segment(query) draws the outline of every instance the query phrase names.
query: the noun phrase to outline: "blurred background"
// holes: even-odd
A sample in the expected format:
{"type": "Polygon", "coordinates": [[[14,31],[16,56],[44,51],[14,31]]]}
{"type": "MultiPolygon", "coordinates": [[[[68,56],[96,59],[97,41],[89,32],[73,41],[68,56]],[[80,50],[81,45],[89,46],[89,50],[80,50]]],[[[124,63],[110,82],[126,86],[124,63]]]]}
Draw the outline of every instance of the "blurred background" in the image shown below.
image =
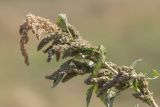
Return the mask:
{"type": "MultiPolygon", "coordinates": [[[[145,59],[136,66],[137,72],[147,72],[153,69],[156,69],[160,71],[160,31],[160,0],[0,0],[0,71],[0,107],[71,107],[85,107],[85,92],[88,87],[83,82],[86,76],[82,76],[75,78],[64,84],[59,84],[57,88],[51,89],[52,81],[47,80],[43,77],[50,74],[57,69],[60,62],[56,63],[54,60],[50,63],[46,63],[46,55],[36,51],[37,40],[31,36],[30,41],[27,47],[30,57],[31,66],[26,66],[19,50],[19,43],[20,37],[18,33],[19,26],[25,18],[28,13],[33,13],[33,14],[48,18],[54,21],[58,13],[66,13],[70,23],[77,27],[84,39],[89,40],[94,45],[104,45],[107,49],[107,60],[120,65],[130,65],[135,60],[140,58],[145,59]]],[[[140,104],[140,107],[148,107],[147,105],[140,102],[132,97],[131,90],[128,90],[124,92],[116,99],[114,107],[133,107],[137,104],[140,104]]],[[[151,82],[150,88],[154,93],[157,102],[160,106],[160,79],[151,82]]],[[[105,107],[101,101],[94,96],[89,107],[105,107]]]]}

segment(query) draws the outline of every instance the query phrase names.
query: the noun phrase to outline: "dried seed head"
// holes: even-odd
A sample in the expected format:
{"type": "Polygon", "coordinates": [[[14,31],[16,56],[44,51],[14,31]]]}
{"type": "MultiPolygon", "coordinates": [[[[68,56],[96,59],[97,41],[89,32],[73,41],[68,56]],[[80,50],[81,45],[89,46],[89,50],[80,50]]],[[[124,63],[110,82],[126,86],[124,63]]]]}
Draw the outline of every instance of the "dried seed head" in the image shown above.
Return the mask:
{"type": "Polygon", "coordinates": [[[32,14],[28,14],[26,17],[26,21],[25,19],[24,21],[20,26],[20,35],[27,35],[28,31],[31,30],[32,30],[32,32],[36,35],[39,40],[40,36],[45,33],[46,34],[54,32],[59,30],[59,29],[56,24],[54,24],[48,19],[43,18],[38,16],[36,16],[32,14]]]}
{"type": "Polygon", "coordinates": [[[28,65],[29,65],[28,54],[26,50],[25,45],[28,41],[28,37],[26,36],[22,37],[21,36],[20,44],[20,48],[22,56],[25,58],[25,64],[28,65]]]}
{"type": "Polygon", "coordinates": [[[27,44],[28,40],[29,36],[28,38],[28,32],[30,29],[33,33],[34,34],[35,34],[38,39],[44,34],[46,34],[59,31],[59,29],[56,24],[51,23],[49,19],[41,18],[43,17],[36,16],[32,14],[28,14],[26,17],[26,21],[25,19],[24,21],[20,26],[19,34],[21,35],[20,45],[21,51],[21,52],[25,59],[25,62],[28,66],[29,64],[27,50],[25,48],[25,44],[27,44]]]}

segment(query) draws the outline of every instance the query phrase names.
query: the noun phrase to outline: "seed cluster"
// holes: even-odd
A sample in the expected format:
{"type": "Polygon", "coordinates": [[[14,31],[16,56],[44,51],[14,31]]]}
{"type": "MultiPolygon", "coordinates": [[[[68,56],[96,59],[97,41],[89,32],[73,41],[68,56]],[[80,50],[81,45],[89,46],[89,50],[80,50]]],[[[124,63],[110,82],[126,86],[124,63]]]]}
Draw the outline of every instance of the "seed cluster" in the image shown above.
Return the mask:
{"type": "Polygon", "coordinates": [[[77,29],[72,25],[68,23],[67,18],[63,13],[58,16],[56,24],[51,23],[48,19],[45,19],[35,15],[29,14],[24,22],[20,27],[20,33],[21,37],[20,44],[22,54],[25,58],[25,62],[28,66],[29,62],[28,59],[28,55],[24,46],[28,41],[28,31],[30,30],[36,35],[38,39],[44,34],[45,34],[41,39],[37,47],[37,51],[43,51],[43,53],[48,55],[47,62],[50,62],[55,56],[57,61],[61,59],[67,58],[66,62],[63,63],[58,70],[57,70],[50,75],[46,76],[46,79],[53,80],[53,87],[57,86],[57,84],[61,82],[63,83],[79,75],[90,74],[88,78],[84,81],[86,85],[91,86],[87,92],[87,96],[86,100],[88,105],[90,101],[92,92],[95,92],[98,98],[100,98],[108,107],[112,107],[114,98],[121,92],[129,88],[133,88],[133,96],[141,100],[149,105],[153,107],[158,107],[158,106],[153,98],[152,94],[148,88],[148,80],[146,76],[142,73],[137,73],[134,68],[136,63],[132,66],[119,66],[111,62],[107,62],[105,58],[106,54],[105,49],[101,44],[98,48],[93,46],[83,39],[81,37],[77,29]]]}
{"type": "Polygon", "coordinates": [[[28,36],[28,31],[30,31],[31,30],[33,34],[35,34],[38,39],[40,39],[40,37],[44,34],[46,34],[54,32],[59,30],[59,29],[56,24],[53,24],[52,21],[51,23],[49,19],[41,18],[43,17],[36,16],[32,14],[28,14],[26,17],[26,21],[25,19],[24,21],[20,26],[19,33],[21,36],[20,44],[21,52],[25,59],[25,63],[28,65],[29,65],[28,56],[27,52],[25,48],[25,44],[29,43],[28,42],[29,37],[28,36]]]}

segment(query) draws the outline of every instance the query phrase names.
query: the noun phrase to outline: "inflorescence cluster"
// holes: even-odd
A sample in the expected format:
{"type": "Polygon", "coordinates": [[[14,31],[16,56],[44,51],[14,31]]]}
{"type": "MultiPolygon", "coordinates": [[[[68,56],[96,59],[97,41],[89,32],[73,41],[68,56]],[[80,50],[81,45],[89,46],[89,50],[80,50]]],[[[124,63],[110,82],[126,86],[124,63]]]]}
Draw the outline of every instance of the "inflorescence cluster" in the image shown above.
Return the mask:
{"type": "Polygon", "coordinates": [[[53,88],[60,82],[64,83],[74,77],[79,75],[90,74],[90,76],[85,80],[85,84],[91,87],[87,90],[87,94],[86,101],[88,106],[91,99],[92,93],[95,92],[97,96],[102,100],[107,107],[112,107],[114,98],[121,92],[129,88],[133,88],[133,96],[141,100],[146,103],[152,107],[158,107],[158,106],[153,98],[152,93],[148,89],[148,79],[145,74],[135,72],[134,65],[128,66],[119,66],[111,62],[107,62],[105,58],[106,54],[105,48],[101,45],[97,47],[92,46],[89,42],[82,39],[79,33],[75,27],[68,23],[67,18],[65,14],[59,14],[55,24],[49,20],[32,14],[28,14],[25,21],[21,24],[19,32],[21,36],[20,45],[21,52],[25,59],[25,63],[29,66],[28,54],[25,48],[29,38],[28,35],[28,31],[32,31],[35,36],[41,40],[37,47],[38,51],[42,50],[46,54],[48,55],[47,62],[50,62],[55,56],[57,61],[61,59],[67,58],[67,60],[61,65],[59,69],[54,72],[50,75],[46,76],[47,79],[53,80],[53,88]]]}

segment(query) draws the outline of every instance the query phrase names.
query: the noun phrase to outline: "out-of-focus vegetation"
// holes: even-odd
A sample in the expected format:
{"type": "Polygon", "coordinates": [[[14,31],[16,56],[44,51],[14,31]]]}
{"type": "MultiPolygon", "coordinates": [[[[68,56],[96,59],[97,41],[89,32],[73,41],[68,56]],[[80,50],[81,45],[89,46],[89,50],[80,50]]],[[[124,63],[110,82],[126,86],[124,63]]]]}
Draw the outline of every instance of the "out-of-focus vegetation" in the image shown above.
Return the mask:
{"type": "MultiPolygon", "coordinates": [[[[159,70],[159,66],[160,62],[159,60],[160,54],[159,46],[160,32],[160,1],[156,0],[143,0],[139,1],[137,0],[133,1],[121,0],[117,1],[101,0],[102,1],[92,0],[87,1],[85,0],[53,0],[55,1],[47,0],[40,1],[36,0],[35,1],[27,0],[29,1],[17,0],[12,1],[10,0],[1,0],[0,3],[0,48],[1,52],[0,61],[0,82],[1,86],[0,91],[0,106],[5,107],[51,107],[55,106],[59,107],[64,106],[69,107],[78,106],[80,107],[85,106],[85,100],[84,95],[86,87],[82,85],[82,80],[86,77],[79,77],[79,79],[75,79],[66,84],[62,86],[60,85],[53,90],[49,85],[50,81],[43,79],[47,72],[49,74],[51,70],[56,69],[56,65],[59,63],[51,62],[50,64],[46,64],[44,55],[37,53],[35,46],[32,41],[37,41],[35,38],[31,39],[29,51],[32,53],[31,65],[28,68],[24,65],[22,56],[20,58],[19,46],[18,42],[19,38],[18,31],[19,27],[17,27],[21,22],[25,15],[29,13],[34,13],[41,16],[45,16],[51,19],[55,19],[56,15],[61,12],[65,13],[69,16],[71,23],[75,25],[80,31],[82,36],[87,40],[92,41],[92,45],[96,45],[103,44],[107,49],[107,59],[112,61],[118,64],[128,64],[139,58],[143,58],[145,60],[137,66],[138,71],[147,72],[153,68],[159,70]]],[[[127,91],[118,99],[119,101],[114,106],[128,106],[135,105],[140,102],[131,98],[127,91]]],[[[155,81],[151,81],[151,89],[155,94],[156,99],[159,101],[160,90],[158,85],[159,79],[155,81]]],[[[104,105],[101,102],[94,99],[94,97],[92,101],[91,107],[102,106],[104,105]]],[[[141,103],[140,107],[147,107],[141,103]]]]}

